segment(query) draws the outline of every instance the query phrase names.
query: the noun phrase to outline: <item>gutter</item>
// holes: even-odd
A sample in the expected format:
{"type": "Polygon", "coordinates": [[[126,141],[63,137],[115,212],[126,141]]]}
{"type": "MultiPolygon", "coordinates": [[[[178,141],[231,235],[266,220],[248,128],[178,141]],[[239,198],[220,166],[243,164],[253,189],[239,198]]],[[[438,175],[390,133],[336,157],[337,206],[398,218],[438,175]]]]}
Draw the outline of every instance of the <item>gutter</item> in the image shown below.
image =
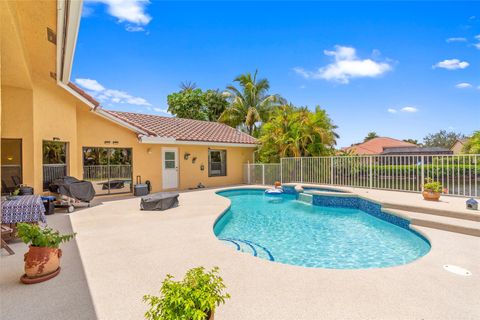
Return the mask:
{"type": "Polygon", "coordinates": [[[231,147],[241,147],[248,148],[257,147],[257,144],[237,143],[218,142],[200,141],[196,141],[176,140],[175,138],[167,137],[163,137],[143,135],[139,137],[139,143],[151,144],[174,145],[197,145],[208,146],[231,147]]]}

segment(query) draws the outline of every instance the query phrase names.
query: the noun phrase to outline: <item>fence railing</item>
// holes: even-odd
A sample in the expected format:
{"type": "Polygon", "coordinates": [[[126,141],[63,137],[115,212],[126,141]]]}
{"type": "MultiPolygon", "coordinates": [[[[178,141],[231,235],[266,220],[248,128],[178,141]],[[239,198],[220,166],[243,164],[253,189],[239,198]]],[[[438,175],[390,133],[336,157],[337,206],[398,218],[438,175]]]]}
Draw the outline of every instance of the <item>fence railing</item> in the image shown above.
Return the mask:
{"type": "Polygon", "coordinates": [[[472,196],[476,197],[480,195],[480,155],[417,155],[395,156],[371,155],[373,156],[349,156],[282,158],[280,164],[248,164],[245,168],[245,183],[256,184],[273,184],[273,181],[322,184],[378,189],[416,192],[420,192],[425,180],[429,178],[441,182],[447,194],[463,196],[472,196]]]}
{"type": "Polygon", "coordinates": [[[132,165],[93,165],[89,166],[83,166],[83,180],[95,180],[116,179],[131,179],[132,175],[132,165]]]}
{"type": "Polygon", "coordinates": [[[49,186],[52,181],[56,179],[61,178],[67,175],[67,165],[65,164],[44,164],[43,167],[43,188],[46,190],[49,186]]]}

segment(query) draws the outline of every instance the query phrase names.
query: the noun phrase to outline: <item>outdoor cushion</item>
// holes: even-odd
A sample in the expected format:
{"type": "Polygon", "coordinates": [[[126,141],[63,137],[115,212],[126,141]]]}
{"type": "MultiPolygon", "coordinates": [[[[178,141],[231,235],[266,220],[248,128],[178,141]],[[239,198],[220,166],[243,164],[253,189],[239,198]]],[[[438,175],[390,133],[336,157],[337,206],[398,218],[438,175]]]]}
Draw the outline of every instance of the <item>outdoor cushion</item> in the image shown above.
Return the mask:
{"type": "Polygon", "coordinates": [[[165,210],[174,207],[178,206],[178,200],[179,194],[175,192],[160,192],[158,193],[154,193],[147,196],[142,197],[140,205],[141,210],[147,210],[151,211],[156,210],[165,210]]]}

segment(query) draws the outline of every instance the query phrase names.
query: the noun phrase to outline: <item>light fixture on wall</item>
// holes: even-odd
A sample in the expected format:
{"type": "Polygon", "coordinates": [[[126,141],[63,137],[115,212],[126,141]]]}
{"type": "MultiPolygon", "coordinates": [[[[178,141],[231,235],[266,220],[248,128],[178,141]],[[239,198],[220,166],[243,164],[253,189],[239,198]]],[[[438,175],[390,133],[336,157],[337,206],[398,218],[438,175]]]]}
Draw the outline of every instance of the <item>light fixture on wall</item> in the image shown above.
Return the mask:
{"type": "Polygon", "coordinates": [[[192,160],[193,165],[196,161],[198,159],[196,158],[198,157],[193,157],[192,160]]]}
{"type": "Polygon", "coordinates": [[[60,141],[60,138],[58,137],[53,137],[53,139],[52,137],[53,141],[60,141]]]}
{"type": "Polygon", "coordinates": [[[191,154],[187,152],[185,152],[184,156],[184,160],[188,160],[191,154]]]}
{"type": "Polygon", "coordinates": [[[146,149],[147,154],[152,154],[152,152],[151,148],[147,148],[147,151],[146,149]]]}

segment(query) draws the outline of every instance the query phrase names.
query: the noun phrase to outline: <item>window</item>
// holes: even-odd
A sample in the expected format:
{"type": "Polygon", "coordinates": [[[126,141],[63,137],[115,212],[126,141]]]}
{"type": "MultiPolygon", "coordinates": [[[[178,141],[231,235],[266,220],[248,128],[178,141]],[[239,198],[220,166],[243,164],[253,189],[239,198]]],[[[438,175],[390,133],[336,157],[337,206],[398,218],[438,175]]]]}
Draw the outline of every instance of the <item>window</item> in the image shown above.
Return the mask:
{"type": "Polygon", "coordinates": [[[7,194],[15,190],[15,187],[22,183],[22,139],[1,139],[1,170],[2,194],[7,194]]]}
{"type": "Polygon", "coordinates": [[[66,176],[68,174],[67,169],[67,142],[51,141],[43,141],[43,186],[44,190],[47,190],[51,182],[56,179],[66,176]]]}
{"type": "Polygon", "coordinates": [[[164,162],[165,169],[174,169],[176,166],[175,156],[175,152],[173,151],[167,151],[164,153],[165,157],[164,162]]]}
{"type": "Polygon", "coordinates": [[[209,150],[209,177],[220,176],[226,176],[226,150],[209,150]]]}

